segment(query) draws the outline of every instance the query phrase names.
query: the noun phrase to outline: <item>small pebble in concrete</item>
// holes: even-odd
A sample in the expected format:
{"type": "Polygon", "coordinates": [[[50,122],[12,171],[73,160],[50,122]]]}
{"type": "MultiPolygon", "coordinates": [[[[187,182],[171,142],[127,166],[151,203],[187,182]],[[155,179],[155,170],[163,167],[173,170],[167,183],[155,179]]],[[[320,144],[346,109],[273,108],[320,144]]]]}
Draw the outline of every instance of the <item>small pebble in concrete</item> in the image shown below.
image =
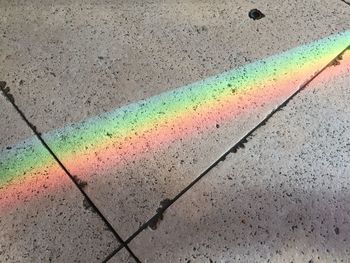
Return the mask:
{"type": "Polygon", "coordinates": [[[257,9],[253,9],[249,11],[249,14],[248,14],[250,18],[254,20],[258,20],[263,18],[266,16],[259,10],[257,9]]]}

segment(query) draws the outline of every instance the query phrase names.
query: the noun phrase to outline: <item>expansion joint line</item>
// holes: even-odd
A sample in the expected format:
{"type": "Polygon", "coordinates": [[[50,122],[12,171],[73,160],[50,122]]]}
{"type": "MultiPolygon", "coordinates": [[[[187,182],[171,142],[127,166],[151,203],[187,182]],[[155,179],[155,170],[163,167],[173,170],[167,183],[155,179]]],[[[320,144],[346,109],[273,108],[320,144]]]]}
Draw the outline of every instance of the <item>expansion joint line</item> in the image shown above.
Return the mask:
{"type": "Polygon", "coordinates": [[[72,181],[79,190],[84,197],[86,201],[90,206],[99,216],[121,245],[116,249],[118,251],[125,247],[130,254],[135,260],[137,262],[141,262],[131,250],[126,243],[116,231],[111,224],[94,203],[88,195],[82,188],[78,180],[73,176],[59,159],[42,137],[40,132],[38,132],[37,128],[30,122],[20,108],[16,104],[13,96],[10,92],[9,88],[6,86],[6,82],[0,80],[0,88],[2,93],[6,98],[12,105],[17,112],[24,121],[34,133],[41,143],[46,149],[49,153],[64,171],[72,181]]]}
{"type": "Polygon", "coordinates": [[[350,1],[342,0],[341,1],[350,6],[350,1]]]}
{"type": "MultiPolygon", "coordinates": [[[[157,209],[157,213],[145,223],[124,242],[128,244],[139,234],[144,230],[153,225],[162,218],[165,211],[176,201],[189,190],[199,181],[207,174],[217,165],[222,161],[224,161],[230,153],[236,153],[239,149],[243,147],[249,137],[262,126],[264,126],[267,122],[275,113],[279,111],[283,108],[299,93],[328,67],[339,64],[339,60],[341,60],[343,55],[346,51],[350,49],[350,45],[343,50],[333,59],[327,64],[323,68],[316,72],[310,78],[300,85],[298,89],[284,101],[278,106],[274,109],[261,121],[235,144],[215,161],[205,170],[196,178],[172,199],[166,199],[166,200],[161,207],[157,209]]],[[[122,248],[119,248],[114,251],[106,258],[104,262],[106,262],[114,256],[122,248]]]]}

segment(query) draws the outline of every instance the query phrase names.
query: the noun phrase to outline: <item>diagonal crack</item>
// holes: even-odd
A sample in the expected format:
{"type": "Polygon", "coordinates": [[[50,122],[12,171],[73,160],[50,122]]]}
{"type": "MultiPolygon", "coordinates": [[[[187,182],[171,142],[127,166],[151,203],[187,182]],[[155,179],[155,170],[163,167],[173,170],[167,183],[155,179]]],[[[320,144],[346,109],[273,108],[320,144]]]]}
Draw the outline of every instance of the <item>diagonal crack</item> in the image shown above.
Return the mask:
{"type": "Polygon", "coordinates": [[[350,2],[349,2],[345,0],[341,0],[341,1],[350,6],[350,2]]]}
{"type": "Polygon", "coordinates": [[[72,181],[79,190],[84,197],[84,205],[88,207],[100,217],[108,228],[110,230],[121,245],[115,250],[119,250],[125,247],[130,254],[135,260],[137,262],[141,262],[131,250],[126,243],[116,231],[111,224],[98,208],[87,194],[83,189],[85,185],[79,180],[78,180],[76,176],[72,175],[48,145],[42,137],[40,132],[37,130],[36,126],[31,123],[27,118],[23,112],[17,105],[13,96],[10,92],[10,88],[6,86],[6,81],[0,81],[0,88],[2,93],[5,97],[12,105],[20,116],[29,127],[34,133],[41,143],[64,171],[72,181]]]}
{"type": "MultiPolygon", "coordinates": [[[[121,244],[120,246],[107,256],[103,262],[106,262],[112,258],[118,252],[125,247],[136,262],[141,262],[135,255],[127,245],[140,233],[147,228],[154,229],[162,218],[167,209],[207,174],[219,163],[224,160],[231,153],[236,153],[239,149],[244,147],[244,145],[254,132],[267,123],[268,120],[277,112],[283,108],[313,80],[325,70],[328,66],[334,66],[339,64],[343,54],[346,50],[350,49],[350,45],[342,51],[324,67],[313,75],[307,80],[291,95],[282,103],[278,107],[273,110],[261,121],[235,144],[215,161],[195,179],[172,199],[167,199],[162,201],[155,215],[146,222],[126,240],[124,241],[119,235],[102,213],[83,190],[84,186],[75,176],[71,174],[43,139],[37,129],[26,117],[16,104],[14,98],[6,84],[6,82],[0,81],[0,88],[3,94],[10,102],[22,118],[35,134],[39,140],[70,178],[78,188],[85,198],[85,201],[88,206],[99,215],[110,230],[121,244]]],[[[342,1],[350,5],[347,1],[341,0],[342,1]]]]}
{"type": "MultiPolygon", "coordinates": [[[[303,83],[299,87],[297,90],[278,106],[274,109],[261,121],[235,144],[214,162],[195,179],[189,184],[180,192],[172,199],[167,199],[160,202],[160,206],[157,210],[156,214],[152,217],[146,222],[124,242],[128,244],[139,234],[144,230],[148,228],[154,229],[154,228],[162,219],[164,214],[169,207],[174,203],[183,195],[188,191],[216,166],[222,161],[224,161],[228,155],[232,153],[236,153],[240,148],[244,148],[244,144],[248,141],[248,138],[251,138],[254,132],[258,130],[262,126],[264,126],[273,115],[282,109],[298,94],[303,90],[318,76],[327,68],[331,66],[335,66],[339,64],[342,59],[343,54],[348,50],[350,50],[350,45],[344,49],[332,60],[303,83]]],[[[109,255],[107,257],[104,261],[105,262],[109,261],[113,256],[121,250],[121,248],[118,248],[109,255]]]]}

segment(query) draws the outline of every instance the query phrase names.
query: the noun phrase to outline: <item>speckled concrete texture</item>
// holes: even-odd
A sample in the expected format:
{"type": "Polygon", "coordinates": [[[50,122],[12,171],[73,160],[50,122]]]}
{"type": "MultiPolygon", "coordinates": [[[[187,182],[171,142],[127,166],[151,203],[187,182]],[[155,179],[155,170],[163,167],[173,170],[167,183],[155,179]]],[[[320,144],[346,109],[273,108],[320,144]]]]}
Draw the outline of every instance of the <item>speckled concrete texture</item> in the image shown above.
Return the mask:
{"type": "Polygon", "coordinates": [[[350,255],[350,211],[349,207],[350,171],[350,92],[349,87],[350,77],[350,52],[343,56],[342,64],[329,67],[304,90],[300,93],[253,134],[243,148],[231,154],[168,209],[162,222],[156,231],[144,231],[131,242],[131,247],[144,262],[348,262],[350,255]]]}
{"type": "MultiPolygon", "coordinates": [[[[53,4],[26,1],[1,4],[2,41],[1,46],[1,77],[8,82],[17,103],[40,132],[45,132],[130,103],[183,85],[289,49],[347,29],[350,10],[339,8],[338,1],[328,1],[321,4],[317,1],[285,1],[256,3],[236,1],[177,2],[169,1],[161,4],[157,2],[122,1],[115,3],[104,2],[87,4],[62,2],[53,4]],[[267,17],[255,21],[248,18],[248,10],[259,7],[267,17]]],[[[86,164],[94,162],[93,176],[86,178],[81,170],[75,169],[75,165],[65,161],[64,156],[67,150],[63,151],[53,143],[49,145],[71,172],[87,182],[86,191],[125,239],[152,215],[162,199],[172,197],[187,184],[222,152],[225,147],[238,139],[279,102],[269,104],[258,105],[248,115],[232,120],[230,124],[219,123],[212,133],[197,132],[190,138],[183,138],[150,153],[134,163],[130,161],[120,167],[107,167],[108,160],[97,156],[93,159],[86,158],[86,164]]],[[[296,86],[305,80],[297,79],[296,86]]]]}
{"type": "Polygon", "coordinates": [[[258,3],[237,1],[166,1],[162,3],[158,1],[120,1],[116,2],[102,1],[62,1],[49,3],[45,1],[3,1],[0,6],[1,18],[1,56],[0,75],[2,79],[8,82],[18,102],[26,106],[26,111],[42,132],[60,127],[68,122],[74,122],[115,108],[222,72],[267,56],[275,54],[349,28],[349,10],[334,0],[321,2],[317,1],[284,1],[259,1],[258,3]],[[267,15],[263,19],[254,21],[248,18],[248,11],[253,8],[259,8],[267,15]]]}
{"type": "MultiPolygon", "coordinates": [[[[8,82],[17,104],[40,132],[44,133],[87,118],[178,87],[313,41],[349,28],[350,9],[339,7],[338,1],[284,1],[280,0],[255,3],[238,1],[185,1],[147,2],[133,1],[73,3],[63,1],[53,4],[37,1],[17,1],[1,4],[1,27],[2,31],[0,77],[8,82]],[[259,7],[266,16],[260,20],[249,19],[248,10],[259,7]]],[[[248,114],[224,123],[219,120],[204,132],[200,131],[193,133],[191,137],[177,139],[157,150],[146,153],[141,159],[124,161],[121,166],[108,165],[114,155],[101,157],[99,153],[85,158],[85,166],[93,163],[92,167],[77,168],[78,157],[65,157],[70,150],[63,133],[60,143],[56,144],[43,135],[52,149],[71,172],[85,182],[85,190],[124,239],[129,236],[154,213],[162,199],[172,197],[190,182],[223,152],[227,146],[235,142],[283,99],[275,100],[274,93],[265,95],[266,100],[273,103],[253,103],[254,107],[248,114]],[[88,176],[84,169],[93,174],[88,176]]],[[[75,145],[87,140],[76,133],[75,145]]],[[[106,139],[119,131],[107,130],[105,134],[106,139]]],[[[295,88],[309,76],[295,80],[295,88]]],[[[105,149],[116,149],[112,139],[105,149]]],[[[97,146],[91,142],[90,147],[91,151],[97,146]]],[[[204,124],[200,122],[195,128],[201,128],[204,124]]],[[[77,154],[80,159],[85,157],[77,154]]]]}
{"type": "Polygon", "coordinates": [[[136,263],[136,262],[130,255],[126,249],[123,249],[119,251],[113,258],[108,261],[110,263],[136,263]]]}
{"type": "Polygon", "coordinates": [[[55,162],[37,139],[21,141],[33,135],[22,119],[1,93],[0,98],[0,220],[0,262],[99,262],[118,246],[118,243],[99,217],[90,210],[85,208],[82,195],[63,171],[55,162]],[[13,165],[6,157],[19,152],[24,152],[37,157],[34,161],[39,162],[43,159],[48,160],[45,166],[38,171],[33,171],[32,163],[25,163],[25,169],[21,170],[21,175],[17,171],[24,161],[20,156],[14,157],[17,164],[13,165]],[[8,173],[15,173],[17,175],[4,183],[4,177],[8,173]]]}

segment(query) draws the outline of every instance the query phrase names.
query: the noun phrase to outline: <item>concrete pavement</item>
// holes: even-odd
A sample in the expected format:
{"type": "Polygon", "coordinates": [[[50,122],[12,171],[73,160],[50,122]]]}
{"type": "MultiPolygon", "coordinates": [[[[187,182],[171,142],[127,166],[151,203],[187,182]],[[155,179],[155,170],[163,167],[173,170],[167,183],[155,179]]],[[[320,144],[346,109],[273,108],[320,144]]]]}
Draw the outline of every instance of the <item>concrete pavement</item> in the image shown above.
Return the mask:
{"type": "MultiPolygon", "coordinates": [[[[191,197],[186,201],[177,200],[161,222],[151,222],[155,232],[137,231],[154,215],[162,200],[174,198],[200,174],[274,109],[341,52],[349,43],[349,26],[350,8],[343,1],[276,1],[243,2],[239,1],[171,2],[141,2],[135,1],[72,3],[65,1],[53,4],[36,1],[0,2],[2,38],[0,44],[1,51],[0,80],[8,81],[9,93],[30,123],[31,128],[21,120],[16,112],[2,99],[1,133],[12,137],[2,136],[2,199],[3,205],[15,211],[1,217],[1,227],[13,233],[22,228],[32,247],[20,243],[18,236],[8,233],[2,242],[32,250],[34,241],[24,218],[33,218],[29,225],[45,224],[41,229],[50,229],[53,223],[44,214],[57,205],[54,198],[31,199],[27,191],[34,192],[44,175],[49,174],[46,180],[54,185],[46,191],[63,196],[67,195],[66,187],[75,189],[63,205],[68,208],[56,213],[75,219],[71,229],[47,234],[61,237],[58,241],[48,245],[47,250],[62,257],[56,260],[99,261],[111,254],[113,262],[131,262],[136,259],[126,250],[106,228],[104,219],[122,239],[130,241],[131,249],[140,260],[159,261],[198,260],[188,250],[197,238],[209,239],[205,234],[213,230],[207,227],[202,234],[200,224],[190,224],[182,229],[180,216],[183,212],[201,223],[201,209],[194,209],[191,197]],[[92,249],[70,245],[71,250],[62,251],[69,239],[88,240],[92,249]],[[258,8],[266,15],[261,20],[253,20],[248,17],[249,9],[258,8]],[[86,194],[102,214],[96,215],[81,193],[86,194]],[[33,135],[33,127],[52,152],[48,152],[33,135]],[[19,189],[17,177],[32,183],[22,196],[26,183],[19,189]],[[87,236],[71,237],[85,226],[89,229],[87,236]],[[9,188],[18,201],[12,208],[7,192],[9,188]],[[28,200],[33,210],[21,212],[17,206],[21,207],[28,200]],[[21,224],[9,226],[13,215],[20,218],[21,224]],[[59,167],[51,154],[56,156],[65,170],[59,167]],[[199,237],[193,234],[185,236],[192,231],[199,232],[199,237]],[[174,228],[182,231],[169,235],[174,228]],[[169,214],[175,215],[173,221],[169,221],[169,214]],[[31,216],[39,210],[43,215],[31,216]],[[57,253],[55,246],[62,247],[57,253]]],[[[335,74],[324,71],[313,82],[321,78],[320,87],[335,83],[336,89],[334,100],[344,104],[341,110],[346,111],[346,77],[321,79],[335,74]]],[[[214,261],[233,260],[233,250],[219,254],[225,244],[225,239],[207,253],[214,261]]],[[[8,245],[0,255],[9,261],[24,261],[23,254],[14,252],[8,245]]],[[[267,251],[276,247],[270,239],[270,248],[265,246],[262,253],[241,249],[238,257],[250,251],[253,260],[261,256],[274,259],[267,251]]],[[[258,141],[252,144],[259,148],[266,147],[284,163],[283,152],[258,141]]],[[[308,98],[312,102],[329,98],[330,94],[309,94],[305,92],[297,96],[308,98]]],[[[300,102],[293,106],[297,120],[304,118],[305,105],[300,102]]],[[[209,188],[202,182],[189,192],[196,198],[209,188]]],[[[33,255],[33,260],[40,258],[46,262],[48,253],[38,249],[38,255],[33,255]]],[[[332,112],[326,104],[314,104],[315,111],[325,108],[325,112],[332,112]]],[[[289,129],[291,120],[279,119],[284,129],[289,129]]],[[[340,116],[333,124],[340,127],[346,116],[340,116]]],[[[306,123],[297,124],[304,128],[295,132],[302,137],[306,123]]],[[[233,201],[230,194],[214,198],[233,201]]],[[[229,168],[217,172],[225,179],[229,168]]],[[[261,159],[267,163],[274,163],[268,155],[261,159]]],[[[239,159],[242,164],[250,161],[246,156],[239,159]]],[[[333,160],[342,164],[349,159],[345,158],[333,160]]],[[[270,139],[276,143],[282,140],[279,136],[270,139]]],[[[237,232],[238,225],[226,228],[237,232]]],[[[226,226],[221,221],[212,227],[226,226]]],[[[267,124],[265,134],[273,128],[267,124]]],[[[56,218],[64,226],[65,219],[56,218]]],[[[45,234],[39,242],[49,239],[45,234]]],[[[311,176],[313,168],[305,172],[311,176]]],[[[248,177],[256,172],[248,170],[248,177]]],[[[257,241],[249,248],[257,248],[257,241]]],[[[288,252],[286,259],[294,257],[288,252]]],[[[347,66],[347,59],[340,62],[347,66]]],[[[324,137],[315,139],[317,144],[324,137]]],[[[239,174],[239,181],[246,176],[239,174]]]]}
{"type": "Polygon", "coordinates": [[[332,66],[326,70],[266,123],[250,136],[247,143],[235,153],[229,155],[168,209],[161,224],[155,232],[144,231],[131,242],[131,249],[145,262],[347,262],[350,256],[349,234],[350,228],[349,191],[350,183],[349,179],[350,171],[349,159],[350,153],[350,109],[349,105],[350,97],[350,51],[344,57],[343,64],[332,66]]]}

